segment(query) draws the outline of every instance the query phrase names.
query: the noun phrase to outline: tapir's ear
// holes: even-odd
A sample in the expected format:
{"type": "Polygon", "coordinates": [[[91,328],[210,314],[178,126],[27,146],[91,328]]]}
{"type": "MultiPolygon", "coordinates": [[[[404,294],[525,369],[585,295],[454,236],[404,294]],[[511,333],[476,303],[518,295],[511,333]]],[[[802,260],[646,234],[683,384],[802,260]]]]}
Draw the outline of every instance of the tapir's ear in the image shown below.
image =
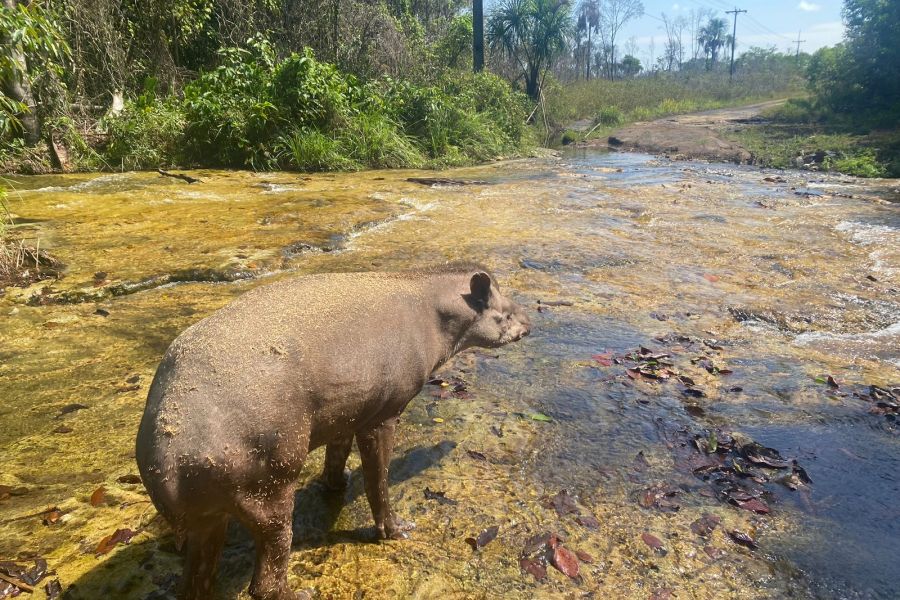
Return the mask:
{"type": "Polygon", "coordinates": [[[491,293],[491,278],[486,272],[477,272],[472,277],[470,281],[470,288],[471,296],[474,301],[479,302],[484,306],[486,306],[491,293]]]}

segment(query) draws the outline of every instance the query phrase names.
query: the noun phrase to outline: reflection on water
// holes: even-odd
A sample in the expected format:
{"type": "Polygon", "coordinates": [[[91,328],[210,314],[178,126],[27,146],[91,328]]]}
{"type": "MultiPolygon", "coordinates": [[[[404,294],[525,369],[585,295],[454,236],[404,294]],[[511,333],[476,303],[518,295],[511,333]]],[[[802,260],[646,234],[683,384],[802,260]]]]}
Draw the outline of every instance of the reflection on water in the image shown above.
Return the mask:
{"type": "MultiPolygon", "coordinates": [[[[0,299],[0,482],[17,493],[1,493],[0,557],[45,556],[73,597],[165,597],[180,566],[170,535],[133,479],[133,439],[148,384],[163,350],[179,331],[255,285],[295,273],[402,268],[447,260],[485,261],[515,298],[532,309],[533,337],[499,352],[465,352],[446,367],[447,375],[467,381],[470,397],[444,396],[430,387],[408,408],[399,436],[392,487],[396,508],[419,524],[411,542],[363,544],[370,519],[355,475],[342,510],[310,483],[300,492],[292,573],[294,586],[315,588],[322,597],[570,597],[581,594],[641,598],[671,590],[679,597],[771,597],[892,598],[900,594],[896,580],[899,437],[891,415],[869,413],[875,404],[851,393],[866,384],[889,388],[900,381],[900,222],[890,183],[795,173],[774,174],[744,167],[669,162],[642,155],[580,152],[555,160],[521,160],[453,171],[441,176],[486,181],[485,185],[428,188],[406,181],[412,171],[313,176],[207,171],[194,186],[148,174],[19,178],[10,204],[25,235],[36,238],[68,266],[64,279],[9,291],[0,299]],[[769,484],[771,514],[761,516],[711,498],[697,478],[676,468],[671,441],[677,432],[706,432],[711,428],[742,433],[799,461],[814,483],[796,491],[769,484]],[[517,564],[526,539],[544,530],[566,536],[566,546],[591,555],[576,582],[555,571],[539,584],[517,564]],[[671,368],[695,384],[629,378],[622,363],[605,366],[592,355],[624,353],[641,345],[670,354],[671,368]],[[640,506],[641,491],[658,484],[672,486],[680,510],[671,513],[640,506]],[[124,526],[140,532],[129,545],[97,559],[92,553],[101,538],[124,526]],[[475,553],[463,540],[493,525],[501,526],[497,540],[475,553]],[[723,521],[707,540],[693,533],[689,525],[708,512],[723,521]],[[575,512],[560,515],[546,499],[565,489],[577,499],[575,512]],[[755,535],[761,548],[753,552],[730,541],[730,529],[755,535]],[[58,523],[42,526],[40,513],[55,505],[64,514],[58,523]],[[424,488],[441,491],[457,505],[425,499],[424,488]],[[648,547],[644,532],[663,541],[665,555],[648,547]],[[88,499],[102,484],[106,500],[94,507],[88,499]]],[[[246,593],[251,561],[248,541],[237,531],[223,559],[219,593],[227,599],[246,593]]],[[[313,453],[305,470],[310,477],[321,468],[321,455],[313,453]]]]}

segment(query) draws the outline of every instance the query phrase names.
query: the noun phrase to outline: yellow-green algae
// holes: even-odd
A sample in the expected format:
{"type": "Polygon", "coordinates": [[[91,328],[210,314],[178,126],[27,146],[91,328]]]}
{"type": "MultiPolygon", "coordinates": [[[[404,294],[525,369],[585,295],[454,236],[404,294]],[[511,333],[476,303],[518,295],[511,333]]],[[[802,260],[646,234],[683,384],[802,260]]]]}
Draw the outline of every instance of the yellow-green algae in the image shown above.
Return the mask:
{"type": "MultiPolygon", "coordinates": [[[[534,336],[496,353],[479,351],[457,356],[445,370],[468,381],[471,399],[434,399],[428,389],[408,407],[399,430],[390,488],[396,512],[418,523],[409,542],[364,543],[370,518],[357,472],[340,507],[309,482],[321,467],[321,451],[311,455],[301,482],[291,580],[296,588],[313,588],[322,598],[420,598],[646,597],[666,587],[682,598],[811,597],[810,582],[765,542],[790,537],[810,547],[827,542],[828,530],[803,528],[796,504],[777,502],[771,515],[757,516],[692,492],[679,495],[680,512],[662,513],[641,508],[635,495],[655,482],[697,487],[697,479],[673,471],[670,451],[653,432],[690,423],[677,393],[655,384],[623,385],[622,367],[601,368],[589,358],[593,351],[628,349],[669,332],[727,341],[716,361],[732,365],[739,382],[758,393],[727,393],[734,381],[712,376],[683,357],[677,363],[708,395],[694,403],[710,412],[701,425],[741,430],[728,413],[750,403],[774,423],[813,416],[830,402],[812,378],[826,371],[847,380],[884,385],[900,380],[890,290],[900,287],[897,250],[855,240],[851,224],[863,217],[883,218],[892,208],[877,199],[891,183],[854,184],[857,197],[798,195],[751,169],[727,173],[696,166],[617,159],[605,161],[571,159],[511,161],[442,175],[490,181],[491,185],[427,188],[406,181],[406,171],[311,177],[214,171],[194,174],[205,181],[191,186],[149,174],[21,178],[10,208],[33,226],[27,232],[69,267],[63,279],[8,292],[0,301],[0,483],[28,491],[0,502],[0,559],[42,554],[75,598],[143,598],[158,588],[170,589],[181,564],[166,526],[156,515],[141,485],[116,481],[135,472],[133,442],[149,381],[163,352],[178,332],[251,287],[281,276],[335,270],[396,269],[458,258],[486,262],[519,300],[534,309],[538,300],[571,300],[575,305],[533,312],[534,336]],[[566,546],[592,555],[578,583],[549,568],[549,581],[540,585],[518,567],[523,540],[544,530],[566,535],[566,546]],[[245,269],[254,279],[227,284],[187,283],[105,298],[103,288],[181,269],[245,269]],[[564,488],[577,495],[582,512],[596,515],[601,527],[593,531],[557,514],[540,499],[564,488]],[[98,558],[92,553],[101,539],[122,526],[141,531],[130,543],[98,558]],[[29,299],[71,291],[100,292],[97,302],[33,306],[29,299]],[[721,516],[723,523],[706,542],[691,533],[688,525],[706,511],[721,516]],[[728,541],[725,529],[752,531],[764,549],[753,553],[728,541]],[[463,540],[494,524],[501,528],[496,540],[476,553],[463,540]],[[661,558],[641,541],[644,531],[662,539],[669,553],[661,558]],[[56,525],[43,526],[38,514],[52,505],[66,513],[56,525]],[[444,492],[459,505],[440,505],[423,497],[425,487],[444,492]],[[632,457],[640,449],[651,463],[647,472],[633,472],[632,457]],[[106,502],[94,508],[88,498],[102,484],[106,502]],[[536,410],[555,417],[549,424],[522,417],[536,410]],[[725,557],[711,561],[704,546],[720,548],[725,557]],[[769,380],[798,382],[783,389],[768,389],[769,380]],[[773,408],[776,396],[792,407],[788,414],[773,408]],[[296,253],[283,251],[297,242],[315,247],[296,253]],[[88,408],[56,416],[73,402],[88,408]],[[735,314],[757,315],[750,327],[735,314]]],[[[236,530],[223,557],[218,592],[221,598],[246,597],[253,545],[236,530]]]]}

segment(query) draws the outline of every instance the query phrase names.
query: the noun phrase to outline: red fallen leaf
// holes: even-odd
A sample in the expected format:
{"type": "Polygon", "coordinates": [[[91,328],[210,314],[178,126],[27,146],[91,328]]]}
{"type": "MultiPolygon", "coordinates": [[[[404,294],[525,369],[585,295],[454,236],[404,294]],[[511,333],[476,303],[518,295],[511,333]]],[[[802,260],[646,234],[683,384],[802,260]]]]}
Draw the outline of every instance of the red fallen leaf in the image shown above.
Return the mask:
{"type": "Polygon", "coordinates": [[[613,362],[612,361],[613,356],[612,353],[603,353],[594,355],[592,357],[596,362],[603,366],[612,366],[613,362]]]}
{"type": "Polygon", "coordinates": [[[578,559],[587,564],[592,564],[594,561],[593,557],[589,554],[583,551],[575,550],[574,552],[578,559]]]}
{"type": "Polygon", "coordinates": [[[709,274],[704,274],[703,277],[708,281],[713,283],[719,281],[719,277],[715,275],[709,274]]]}
{"type": "Polygon", "coordinates": [[[752,498],[745,501],[738,501],[738,505],[740,508],[760,514],[767,514],[772,511],[765,503],[755,498],[752,498]]]}
{"type": "Polygon", "coordinates": [[[467,450],[467,454],[472,458],[476,460],[482,461],[486,461],[487,459],[486,455],[480,452],[472,450],[467,450]]]}
{"type": "Polygon", "coordinates": [[[548,547],[552,549],[557,547],[561,540],[557,534],[549,532],[535,535],[527,539],[523,551],[523,556],[525,556],[545,551],[548,547]]]}
{"type": "Polygon", "coordinates": [[[664,556],[667,552],[663,545],[663,543],[660,539],[653,535],[645,532],[641,537],[644,543],[652,549],[658,554],[664,556]]]}
{"type": "Polygon", "coordinates": [[[626,369],[626,373],[631,379],[636,380],[640,379],[641,377],[641,373],[634,369],[629,369],[626,369]]]}
{"type": "Polygon", "coordinates": [[[726,555],[726,552],[722,549],[711,546],[707,546],[702,549],[712,560],[717,560],[721,558],[726,555]]]}
{"type": "Polygon", "coordinates": [[[702,537],[708,537],[716,527],[720,524],[721,520],[718,516],[706,513],[699,519],[691,523],[690,527],[692,532],[702,537]]]}
{"type": "Polygon", "coordinates": [[[598,520],[594,516],[590,515],[580,516],[576,518],[576,522],[580,525],[587,528],[592,529],[598,529],[600,524],[598,520]]]}
{"type": "Polygon", "coordinates": [[[736,543],[751,549],[756,549],[759,547],[757,542],[748,534],[737,530],[732,530],[728,532],[729,537],[736,543]]]}
{"type": "Polygon", "coordinates": [[[554,508],[558,515],[562,517],[568,514],[580,515],[580,510],[577,505],[575,497],[570,494],[567,490],[563,489],[555,495],[551,497],[545,497],[543,504],[546,508],[554,508]]]}
{"type": "Polygon", "coordinates": [[[103,538],[98,545],[94,552],[96,556],[100,556],[109,552],[119,543],[128,544],[137,532],[136,532],[126,528],[122,529],[117,529],[114,533],[103,538]]]}
{"type": "Polygon", "coordinates": [[[557,546],[554,550],[551,560],[551,564],[561,572],[571,578],[577,578],[579,571],[579,566],[576,555],[562,546],[557,546]]]}
{"type": "Polygon", "coordinates": [[[90,497],[90,502],[91,506],[95,507],[99,506],[104,503],[105,499],[105,489],[102,485],[94,491],[90,497]]]}
{"type": "Polygon", "coordinates": [[[652,593],[648,600],[671,600],[673,592],[673,590],[669,588],[659,588],[652,593]]]}
{"type": "Polygon", "coordinates": [[[52,525],[57,523],[60,519],[63,514],[61,510],[57,507],[53,507],[48,509],[41,514],[42,523],[46,526],[52,525]]]}
{"type": "Polygon", "coordinates": [[[520,568],[525,572],[530,574],[538,581],[546,580],[547,574],[546,566],[539,560],[526,557],[521,557],[519,561],[520,568]]]}
{"type": "Polygon", "coordinates": [[[495,525],[487,528],[478,535],[477,538],[466,538],[465,542],[472,546],[473,550],[477,550],[484,547],[496,538],[500,527],[495,525]]]}

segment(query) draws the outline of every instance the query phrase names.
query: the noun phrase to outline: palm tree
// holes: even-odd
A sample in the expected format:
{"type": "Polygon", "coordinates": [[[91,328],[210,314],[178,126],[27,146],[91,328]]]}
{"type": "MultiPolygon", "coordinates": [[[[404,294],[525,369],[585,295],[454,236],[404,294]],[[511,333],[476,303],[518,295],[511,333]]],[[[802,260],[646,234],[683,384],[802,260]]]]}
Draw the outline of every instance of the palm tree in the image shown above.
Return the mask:
{"type": "MultiPolygon", "coordinates": [[[[586,31],[588,36],[587,41],[587,53],[588,57],[592,56],[592,32],[599,31],[600,21],[600,5],[599,0],[583,0],[578,10],[577,30],[580,32],[586,31]]],[[[586,79],[590,81],[591,75],[591,60],[586,60],[586,79]]]]}
{"type": "Polygon", "coordinates": [[[544,75],[556,58],[566,50],[567,42],[573,30],[568,0],[502,0],[489,16],[487,36],[491,50],[508,57],[518,65],[525,80],[526,92],[532,99],[538,99],[544,75]]]}
{"type": "Polygon", "coordinates": [[[724,19],[718,18],[711,18],[704,27],[701,28],[698,37],[698,41],[705,51],[707,58],[707,70],[717,62],[719,50],[730,42],[730,35],[727,34],[727,24],[724,19]]]}

